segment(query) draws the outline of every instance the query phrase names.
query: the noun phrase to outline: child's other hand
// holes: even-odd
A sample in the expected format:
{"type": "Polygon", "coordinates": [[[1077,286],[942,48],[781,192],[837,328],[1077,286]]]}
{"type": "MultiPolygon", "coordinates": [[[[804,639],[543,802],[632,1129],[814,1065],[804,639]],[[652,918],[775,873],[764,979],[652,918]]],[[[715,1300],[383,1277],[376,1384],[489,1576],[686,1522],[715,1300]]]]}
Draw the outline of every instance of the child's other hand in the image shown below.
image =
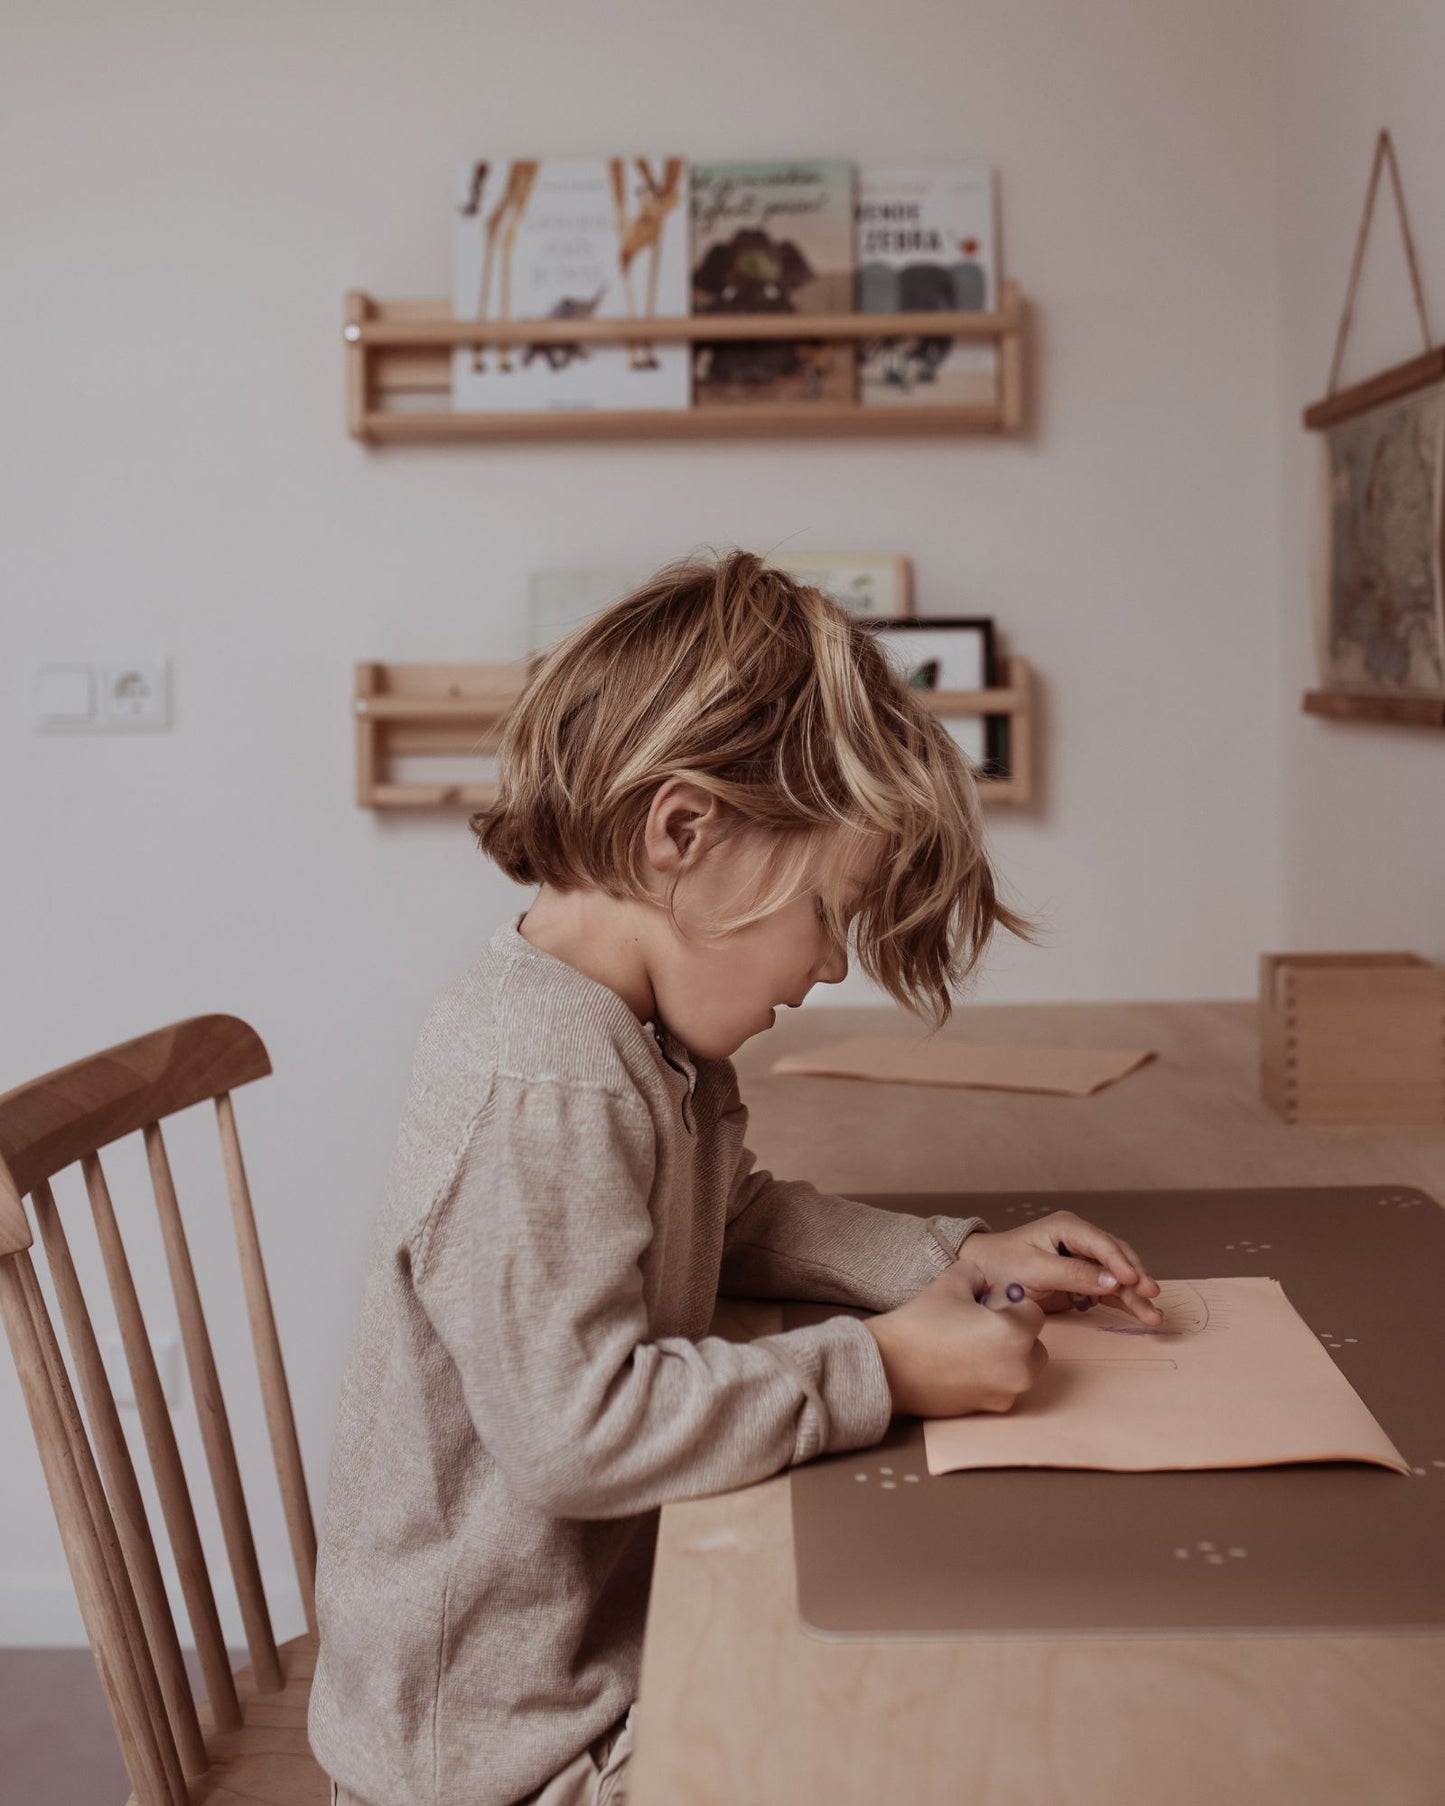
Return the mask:
{"type": "Polygon", "coordinates": [[[879,1347],[895,1411],[925,1417],[951,1417],[978,1411],[1006,1412],[1032,1384],[1047,1362],[1047,1351],[1038,1338],[1044,1315],[1038,1305],[1025,1297],[1010,1303],[1001,1288],[994,1288],[987,1303],[977,1301],[986,1284],[982,1271],[963,1255],[905,1304],[864,1321],[879,1347]]]}
{"type": "Polygon", "coordinates": [[[983,1272],[991,1287],[1017,1281],[1044,1311],[1054,1312],[1070,1308],[1076,1295],[1083,1295],[1132,1314],[1148,1328],[1158,1328],[1164,1321],[1164,1314],[1153,1301],[1160,1289],[1130,1244],[1071,1212],[1058,1210],[1004,1232],[975,1231],[965,1239],[961,1253],[983,1272]]]}

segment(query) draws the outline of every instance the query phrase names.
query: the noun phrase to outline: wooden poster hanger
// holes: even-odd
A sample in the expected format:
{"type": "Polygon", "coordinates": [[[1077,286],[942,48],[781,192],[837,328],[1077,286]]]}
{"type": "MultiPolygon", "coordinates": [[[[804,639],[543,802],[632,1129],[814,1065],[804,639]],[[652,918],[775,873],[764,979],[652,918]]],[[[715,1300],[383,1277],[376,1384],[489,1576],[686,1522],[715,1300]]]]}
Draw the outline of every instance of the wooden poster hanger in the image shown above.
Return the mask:
{"type": "Polygon", "coordinates": [[[1348,288],[1339,324],[1326,397],[1304,410],[1303,423],[1307,428],[1320,429],[1445,377],[1445,346],[1433,344],[1415,247],[1408,220],[1394,148],[1388,129],[1378,133],[1361,223],[1358,230],[1348,288]],[[1382,167],[1388,163],[1417,315],[1421,326],[1424,349],[1421,355],[1341,392],[1337,388],[1382,167]]]}

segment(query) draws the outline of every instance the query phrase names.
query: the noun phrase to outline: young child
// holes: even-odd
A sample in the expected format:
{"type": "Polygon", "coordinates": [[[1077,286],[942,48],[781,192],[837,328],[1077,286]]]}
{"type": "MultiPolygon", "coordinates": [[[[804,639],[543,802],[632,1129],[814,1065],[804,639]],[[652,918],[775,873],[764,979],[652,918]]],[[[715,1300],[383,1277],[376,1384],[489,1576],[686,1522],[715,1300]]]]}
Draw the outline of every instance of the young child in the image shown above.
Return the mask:
{"type": "Polygon", "coordinates": [[[1032,940],[1031,924],[997,898],[971,768],[947,731],[893,670],[867,624],[741,551],[715,562],[677,564],[571,633],[540,661],[505,730],[497,801],[471,819],[481,846],[509,877],[539,891],[435,1002],[421,1030],[338,1419],[318,1571],[320,1647],[308,1731],[340,1806],[623,1806],[659,1506],[752,1483],[822,1453],[876,1444],[895,1411],[936,1416],[1007,1410],[1043,1366],[1042,1313],[1100,1296],[1155,1325],[1157,1288],[1130,1245],[1065,1212],[996,1234],[979,1218],[898,1215],[755,1169],[731,1054],[819,984],[844,979],[850,933],[862,968],[893,998],[939,1027],[997,925],[1032,940]],[[718,1292],[839,1302],[873,1311],[738,1344],[707,1334],[718,1292]]]}

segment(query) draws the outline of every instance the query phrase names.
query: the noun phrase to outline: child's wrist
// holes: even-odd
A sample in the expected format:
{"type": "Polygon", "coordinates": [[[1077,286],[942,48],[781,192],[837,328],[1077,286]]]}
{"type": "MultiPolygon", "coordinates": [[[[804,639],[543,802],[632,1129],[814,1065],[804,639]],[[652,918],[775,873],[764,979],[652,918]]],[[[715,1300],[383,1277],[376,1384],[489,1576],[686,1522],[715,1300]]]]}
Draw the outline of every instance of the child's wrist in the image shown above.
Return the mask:
{"type": "Polygon", "coordinates": [[[892,1357],[892,1313],[884,1312],[862,1320],[878,1348],[885,1378],[895,1410],[899,1409],[898,1394],[892,1357]]]}

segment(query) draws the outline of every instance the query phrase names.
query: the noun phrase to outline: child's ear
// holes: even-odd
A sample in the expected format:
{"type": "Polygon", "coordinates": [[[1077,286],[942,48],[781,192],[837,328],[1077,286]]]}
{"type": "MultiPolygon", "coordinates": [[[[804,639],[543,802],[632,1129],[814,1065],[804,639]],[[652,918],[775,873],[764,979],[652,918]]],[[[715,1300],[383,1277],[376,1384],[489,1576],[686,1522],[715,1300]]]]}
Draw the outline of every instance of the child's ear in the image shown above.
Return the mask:
{"type": "Polygon", "coordinates": [[[650,862],[657,870],[676,870],[690,856],[696,858],[696,848],[705,824],[718,820],[717,799],[699,787],[681,780],[669,779],[655,793],[644,828],[644,847],[650,862]]]}

